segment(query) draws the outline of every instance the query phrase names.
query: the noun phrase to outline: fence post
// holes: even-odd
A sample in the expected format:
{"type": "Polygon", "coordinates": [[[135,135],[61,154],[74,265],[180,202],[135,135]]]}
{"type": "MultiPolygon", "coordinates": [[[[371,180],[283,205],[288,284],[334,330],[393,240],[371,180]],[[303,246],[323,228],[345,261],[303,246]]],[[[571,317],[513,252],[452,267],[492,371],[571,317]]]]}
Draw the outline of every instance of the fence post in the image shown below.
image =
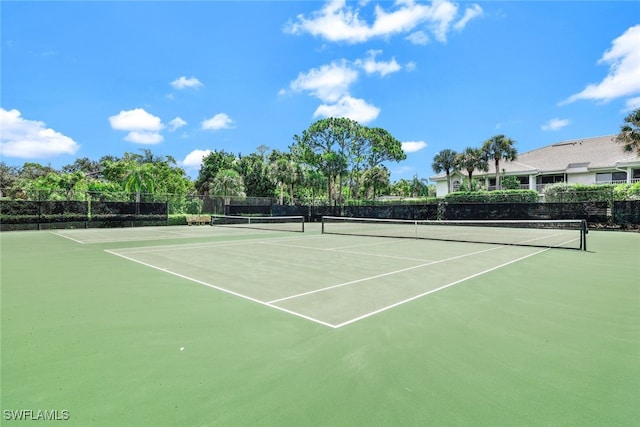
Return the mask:
{"type": "Polygon", "coordinates": [[[612,186],[610,189],[610,212],[609,223],[615,223],[615,211],[614,213],[615,205],[615,194],[614,189],[612,186]]]}

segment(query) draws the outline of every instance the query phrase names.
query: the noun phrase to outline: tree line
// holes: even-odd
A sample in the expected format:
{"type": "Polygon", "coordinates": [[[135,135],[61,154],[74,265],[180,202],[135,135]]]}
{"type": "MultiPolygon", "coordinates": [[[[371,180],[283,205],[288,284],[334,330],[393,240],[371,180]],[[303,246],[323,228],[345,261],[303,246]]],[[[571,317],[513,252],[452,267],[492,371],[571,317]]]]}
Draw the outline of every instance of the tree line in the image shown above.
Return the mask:
{"type": "MultiPolygon", "coordinates": [[[[293,136],[293,142],[286,151],[272,150],[266,145],[257,146],[256,152],[245,155],[216,150],[204,157],[197,178],[193,181],[171,156],[157,156],[147,149],[139,153],[125,153],[120,157],[109,155],[96,160],[80,158],[58,170],[38,163],[28,162],[21,167],[13,166],[0,162],[0,197],[37,200],[70,200],[87,193],[106,195],[131,194],[171,194],[262,197],[278,198],[280,204],[300,202],[337,204],[350,200],[367,200],[386,195],[405,197],[435,197],[435,187],[416,175],[411,180],[401,179],[391,184],[386,163],[407,159],[400,142],[384,129],[367,127],[347,118],[326,118],[315,122],[302,132],[293,136]]],[[[504,135],[495,135],[487,140],[479,147],[468,147],[459,153],[451,149],[445,149],[434,155],[432,169],[437,173],[446,173],[449,192],[451,192],[451,174],[455,171],[466,171],[468,181],[463,184],[462,190],[476,190],[477,186],[472,177],[475,171],[487,171],[492,162],[497,172],[501,161],[512,161],[517,158],[516,141],[504,135]]],[[[618,135],[613,139],[623,146],[624,151],[640,154],[640,108],[626,115],[618,135]]],[[[513,177],[501,177],[499,172],[496,177],[496,189],[518,188],[519,184],[513,177]]]]}
{"type": "Polygon", "coordinates": [[[427,180],[415,176],[410,180],[402,179],[392,184],[384,162],[398,162],[406,158],[399,141],[383,128],[369,128],[347,118],[328,118],[317,121],[299,135],[295,135],[288,151],[271,150],[267,145],[259,145],[255,152],[248,155],[236,154],[222,150],[214,150],[204,158],[196,179],[192,180],[172,156],[158,156],[146,149],[141,153],[125,153],[120,157],[109,155],[96,160],[80,158],[58,170],[38,163],[28,162],[21,167],[9,166],[0,161],[0,189],[3,197],[37,200],[71,200],[87,193],[104,195],[131,194],[146,194],[170,194],[261,197],[277,198],[281,204],[303,201],[313,203],[319,202],[332,204],[344,202],[348,199],[370,199],[383,195],[394,195],[404,197],[423,197],[435,194],[435,188],[427,185],[427,180]]]}

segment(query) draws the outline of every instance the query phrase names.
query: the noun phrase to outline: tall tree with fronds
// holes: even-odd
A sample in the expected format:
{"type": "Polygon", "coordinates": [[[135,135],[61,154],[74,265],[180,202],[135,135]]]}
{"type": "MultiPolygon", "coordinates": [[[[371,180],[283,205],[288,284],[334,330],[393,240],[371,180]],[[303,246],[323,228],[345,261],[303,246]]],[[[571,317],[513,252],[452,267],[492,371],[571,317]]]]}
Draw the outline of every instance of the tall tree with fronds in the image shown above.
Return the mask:
{"type": "Polygon", "coordinates": [[[140,202],[140,196],[142,192],[149,193],[153,193],[155,189],[156,179],[155,168],[152,163],[139,164],[134,162],[130,162],[131,168],[125,177],[124,187],[127,192],[136,192],[136,202],[140,202]]]}
{"type": "Polygon", "coordinates": [[[375,166],[363,172],[363,181],[366,197],[376,198],[380,191],[389,186],[389,179],[390,175],[388,169],[382,165],[378,166],[375,166]]]}
{"type": "Polygon", "coordinates": [[[244,184],[242,178],[238,172],[232,169],[225,169],[218,172],[211,182],[211,194],[223,196],[244,196],[244,184]]]}
{"type": "Polygon", "coordinates": [[[278,193],[279,193],[280,206],[284,204],[284,188],[285,184],[289,184],[291,177],[292,172],[290,164],[290,160],[285,157],[281,157],[276,159],[270,164],[269,168],[269,172],[274,181],[277,183],[279,189],[278,193]]]}
{"type": "Polygon", "coordinates": [[[500,182],[500,173],[499,164],[502,159],[509,161],[514,161],[517,157],[517,151],[515,147],[515,141],[501,134],[492,137],[483,143],[482,150],[485,152],[488,159],[493,159],[496,173],[496,188],[497,190],[501,189],[500,182]]]}
{"type": "Polygon", "coordinates": [[[619,134],[613,139],[617,142],[623,144],[623,150],[626,152],[634,152],[640,157],[640,108],[633,111],[626,116],[624,120],[625,124],[621,125],[619,134]]]}
{"type": "Polygon", "coordinates": [[[473,172],[476,170],[487,172],[488,170],[488,162],[486,154],[482,149],[478,148],[467,147],[463,152],[456,157],[456,164],[458,169],[466,170],[468,174],[469,187],[472,188],[472,180],[473,172]]]}
{"type": "Polygon", "coordinates": [[[446,172],[448,193],[452,192],[451,191],[451,174],[456,168],[456,161],[458,154],[454,150],[448,149],[444,149],[437,153],[434,157],[432,165],[432,169],[437,173],[446,172]]]}

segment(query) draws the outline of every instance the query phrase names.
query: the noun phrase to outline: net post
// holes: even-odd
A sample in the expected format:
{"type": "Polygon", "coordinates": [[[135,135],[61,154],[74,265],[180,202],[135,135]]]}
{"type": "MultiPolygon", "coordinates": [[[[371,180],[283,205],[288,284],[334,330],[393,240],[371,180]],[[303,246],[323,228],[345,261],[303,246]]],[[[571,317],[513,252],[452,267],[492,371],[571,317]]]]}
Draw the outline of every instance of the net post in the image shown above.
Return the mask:
{"type": "Polygon", "coordinates": [[[586,220],[582,220],[581,223],[581,242],[580,246],[581,250],[586,251],[587,251],[587,242],[588,226],[586,220]]]}
{"type": "Polygon", "coordinates": [[[302,227],[302,231],[304,234],[305,230],[305,219],[303,215],[301,218],[302,227]]]}
{"type": "Polygon", "coordinates": [[[324,222],[325,218],[323,215],[321,218],[321,234],[324,234],[324,222]]]}

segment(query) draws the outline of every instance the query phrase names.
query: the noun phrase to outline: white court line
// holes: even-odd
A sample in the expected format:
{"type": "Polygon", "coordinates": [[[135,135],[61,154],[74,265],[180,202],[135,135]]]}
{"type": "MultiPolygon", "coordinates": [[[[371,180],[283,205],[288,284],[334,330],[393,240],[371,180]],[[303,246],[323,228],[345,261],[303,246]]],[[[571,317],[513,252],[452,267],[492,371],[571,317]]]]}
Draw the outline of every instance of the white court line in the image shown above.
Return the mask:
{"type": "MultiPolygon", "coordinates": [[[[142,253],[160,252],[178,250],[182,250],[208,248],[226,247],[260,243],[264,243],[264,238],[256,238],[254,239],[248,239],[229,241],[224,241],[200,243],[187,243],[176,245],[151,246],[147,247],[125,248],[115,249],[129,254],[142,253]]],[[[306,238],[294,237],[283,237],[273,238],[273,240],[308,240],[316,238],[321,238],[321,236],[315,236],[306,238]]]]}
{"type": "Polygon", "coordinates": [[[439,291],[479,276],[527,258],[549,250],[551,248],[546,248],[538,251],[510,261],[469,276],[434,289],[406,299],[382,308],[344,322],[333,326],[336,329],[358,321],[401,305],[439,291]]]}
{"type": "Polygon", "coordinates": [[[276,306],[266,302],[217,286],[191,277],[157,266],[119,254],[110,250],[104,250],[111,254],[163,272],[206,286],[256,303],[308,320],[328,327],[335,328],[335,325],[314,318],[285,308],[276,306]]]}
{"type": "MultiPolygon", "coordinates": [[[[333,248],[321,248],[305,246],[297,245],[291,245],[269,242],[259,242],[263,244],[295,248],[311,250],[323,251],[328,252],[336,252],[348,254],[363,255],[367,256],[385,258],[405,260],[413,261],[426,262],[433,262],[433,260],[420,259],[407,257],[396,256],[363,252],[349,251],[333,248]]],[[[355,245],[358,246],[373,246],[371,245],[355,245]]]]}
{"type": "Polygon", "coordinates": [[[51,234],[57,235],[57,236],[65,238],[80,244],[85,244],[85,242],[83,241],[78,240],[68,236],[63,235],[58,232],[51,232],[51,234]]]}
{"type": "MultiPolygon", "coordinates": [[[[109,237],[109,234],[113,234],[114,229],[107,229],[95,228],[67,230],[72,233],[81,234],[91,233],[95,237],[84,240],[78,240],[55,231],[51,233],[68,239],[81,244],[96,244],[117,243],[158,240],[168,240],[198,238],[216,237],[221,235],[222,229],[224,237],[233,236],[240,236],[254,234],[259,234],[266,235],[269,230],[252,229],[240,228],[228,229],[216,227],[208,229],[205,227],[192,227],[188,229],[180,230],[168,230],[163,227],[130,227],[146,235],[141,235],[130,237],[119,237],[113,236],[109,237]],[[96,238],[95,234],[107,234],[96,238]],[[196,231],[196,229],[203,229],[203,232],[196,231]],[[237,231],[235,234],[231,231],[237,231]]],[[[120,228],[116,231],[128,230],[130,228],[120,228]]]]}
{"type": "MultiPolygon", "coordinates": [[[[348,249],[365,246],[366,247],[380,245],[388,245],[394,243],[398,243],[401,241],[399,240],[394,239],[393,241],[385,240],[378,243],[366,243],[354,245],[343,246],[332,248],[330,249],[337,250],[348,249]]],[[[364,237],[368,237],[370,236],[366,236],[364,237]]]]}
{"type": "MultiPolygon", "coordinates": [[[[212,235],[198,235],[187,233],[172,232],[163,230],[160,235],[146,236],[124,237],[119,238],[115,237],[105,239],[99,238],[79,240],[57,232],[52,232],[52,234],[68,239],[81,244],[100,244],[113,243],[134,242],[139,241],[162,240],[184,239],[193,238],[199,238],[208,237],[212,235]]],[[[88,232],[92,232],[95,234],[94,229],[88,232]]],[[[81,230],[79,234],[84,233],[81,230]]]]}
{"type": "Polygon", "coordinates": [[[506,246],[499,246],[470,253],[435,261],[432,261],[414,266],[402,269],[380,274],[339,284],[302,293],[274,300],[268,301],[269,304],[276,303],[325,291],[362,282],[396,274],[428,266],[445,262],[495,250],[506,248],[506,246]]]}

